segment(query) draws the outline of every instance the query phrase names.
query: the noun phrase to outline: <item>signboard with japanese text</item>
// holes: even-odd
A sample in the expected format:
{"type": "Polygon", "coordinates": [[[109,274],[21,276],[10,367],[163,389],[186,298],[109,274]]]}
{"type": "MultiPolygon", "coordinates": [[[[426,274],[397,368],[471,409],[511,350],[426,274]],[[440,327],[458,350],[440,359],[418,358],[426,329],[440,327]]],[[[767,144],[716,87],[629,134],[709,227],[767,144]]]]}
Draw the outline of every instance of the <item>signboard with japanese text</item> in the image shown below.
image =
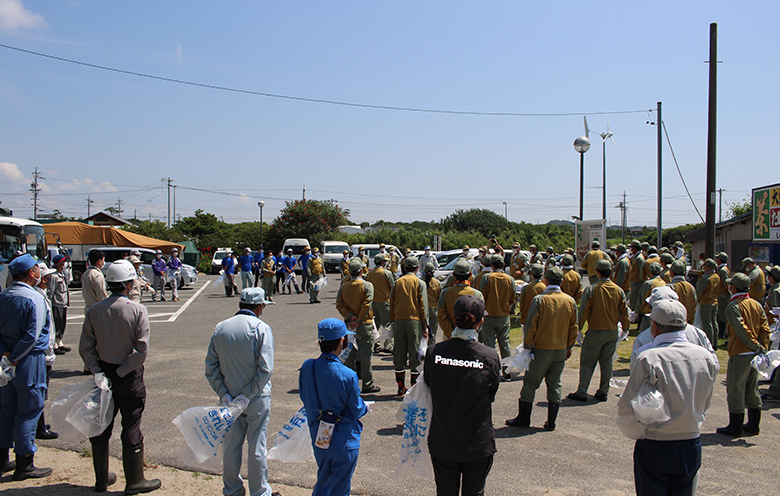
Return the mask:
{"type": "Polygon", "coordinates": [[[753,217],[753,241],[780,241],[780,183],[775,185],[754,189],[752,191],[753,217]]]}
{"type": "Polygon", "coordinates": [[[606,220],[600,218],[599,220],[581,221],[575,221],[575,248],[578,265],[589,251],[591,250],[591,246],[594,241],[598,241],[601,245],[602,250],[608,249],[604,245],[606,242],[606,220]]]}

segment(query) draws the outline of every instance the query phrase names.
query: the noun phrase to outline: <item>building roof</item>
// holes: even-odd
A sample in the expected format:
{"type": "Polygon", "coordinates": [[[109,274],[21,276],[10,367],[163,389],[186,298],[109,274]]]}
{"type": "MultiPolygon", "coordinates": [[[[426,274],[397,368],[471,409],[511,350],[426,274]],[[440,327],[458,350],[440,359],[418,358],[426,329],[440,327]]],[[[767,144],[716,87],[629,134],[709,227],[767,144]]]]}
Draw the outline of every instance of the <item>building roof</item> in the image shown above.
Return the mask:
{"type": "Polygon", "coordinates": [[[120,226],[125,225],[134,225],[130,222],[110,214],[106,212],[99,212],[84,219],[85,224],[92,221],[94,225],[116,225],[120,226]]]}
{"type": "MultiPolygon", "coordinates": [[[[716,224],[716,232],[721,229],[737,224],[752,221],[752,212],[749,212],[716,224]]],[[[692,243],[706,237],[706,225],[698,229],[688,232],[684,237],[684,241],[687,243],[692,243]]]]}

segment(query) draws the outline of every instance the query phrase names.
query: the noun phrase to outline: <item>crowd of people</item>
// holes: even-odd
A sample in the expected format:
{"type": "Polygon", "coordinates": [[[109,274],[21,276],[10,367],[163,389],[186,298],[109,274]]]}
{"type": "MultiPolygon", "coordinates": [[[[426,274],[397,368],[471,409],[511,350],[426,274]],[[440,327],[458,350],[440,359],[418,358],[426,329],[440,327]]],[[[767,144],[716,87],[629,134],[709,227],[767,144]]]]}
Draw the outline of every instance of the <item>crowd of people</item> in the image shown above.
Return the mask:
{"type": "MultiPolygon", "coordinates": [[[[558,256],[551,246],[542,254],[531,244],[528,257],[515,242],[510,257],[494,238],[474,256],[467,245],[444,282],[434,277],[437,264],[428,246],[420,258],[381,248],[371,269],[365,252],[345,253],[335,307],[343,319],[325,319],[316,327],[321,356],[302,364],[298,390],[307,412],[318,473],[314,494],[348,494],[358,455],[362,418],[370,409],[360,396],[379,393],[371,361],[375,353],[392,353],[398,397],[407,394],[406,369],[410,372],[409,388],[416,385],[422,372],[434,406],[428,440],[438,494],[482,494],[495,452],[491,406],[502,381],[518,380],[500,360],[511,356],[510,331],[513,317],[522,325],[522,346],[534,355],[523,375],[517,416],[505,421],[509,427],[530,428],[536,391],[545,381],[548,402],[544,430],[554,431],[563,396],[560,377],[576,343],[581,344],[578,388],[564,398],[585,403],[597,364],[601,373],[594,400],[608,402],[615,350],[634,323],[638,333],[633,343],[630,377],[618,403],[618,424],[625,435],[635,440],[634,471],[637,494],[692,494],[696,490],[701,462],[700,433],[720,365],[716,353],[719,336],[729,356],[726,391],[730,424],[715,431],[729,437],[760,434],[762,400],[780,400],[780,373],[763,396],[758,391],[758,376],[750,361],[770,348],[770,325],[780,304],[780,266],[762,268],[750,258],[742,259],[741,270],[730,273],[726,252],[702,261],[700,269],[688,271],[681,243],[659,249],[637,240],[602,251],[597,241],[581,259],[581,276],[571,249],[558,256]],[[472,405],[465,417],[452,405],[472,405]],[[647,410],[667,415],[648,421],[647,410]]],[[[270,495],[266,451],[274,347],[272,329],[259,318],[276,294],[308,292],[310,304],[317,303],[325,272],[317,247],[299,255],[246,250],[239,258],[230,253],[222,263],[226,296],[238,293],[235,272],[242,274],[238,314],[216,325],[206,357],[206,377],[222,404],[241,403],[245,409],[228,433],[223,464],[224,495],[243,494],[243,482],[239,473],[244,440],[248,445],[250,494],[270,495]],[[294,270],[302,270],[301,290],[294,270]]],[[[64,255],[55,256],[50,268],[23,254],[8,264],[13,282],[0,296],[0,352],[7,384],[0,388],[0,469],[18,480],[50,476],[51,469],[34,467],[35,438],[56,438],[42,415],[52,360],[71,349],[64,344],[69,298],[64,255]]],[[[143,288],[164,299],[164,285],[143,279],[138,257],[115,261],[103,275],[104,255],[94,249],[82,279],[85,319],[78,342],[85,373],[110,380],[117,413],[122,415],[122,450],[127,495],[154,491],[162,482],[144,479],[141,420],[145,404],[144,367],[150,331],[147,309],[139,301],[143,288]]],[[[101,435],[91,438],[96,491],[104,491],[117,480],[108,465],[108,445],[114,421],[101,435]]],[[[160,273],[176,268],[177,256],[159,266],[160,273]]]]}

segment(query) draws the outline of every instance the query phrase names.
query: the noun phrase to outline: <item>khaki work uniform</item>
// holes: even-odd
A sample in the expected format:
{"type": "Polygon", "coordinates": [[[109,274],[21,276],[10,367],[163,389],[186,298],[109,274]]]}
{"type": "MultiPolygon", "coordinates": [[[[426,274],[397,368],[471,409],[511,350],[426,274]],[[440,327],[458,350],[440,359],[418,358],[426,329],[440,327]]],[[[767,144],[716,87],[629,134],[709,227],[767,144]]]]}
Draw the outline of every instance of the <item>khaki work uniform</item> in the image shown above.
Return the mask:
{"type": "Polygon", "coordinates": [[[633,311],[638,312],[641,306],[641,302],[639,302],[639,291],[644,281],[642,278],[642,272],[644,264],[644,257],[640,251],[631,259],[631,266],[628,277],[630,287],[629,302],[629,306],[633,311]]]}
{"type": "Polygon", "coordinates": [[[628,331],[629,325],[628,312],[625,293],[618,285],[604,277],[584,290],[579,311],[579,328],[584,328],[587,321],[588,327],[584,337],[581,351],[579,393],[583,395],[587,393],[597,362],[600,367],[600,382],[597,394],[608,394],[610,381],[613,371],[613,363],[612,359],[618,344],[618,322],[624,331],[628,331]]]}
{"type": "Polygon", "coordinates": [[[674,277],[668,285],[677,293],[679,300],[685,307],[687,311],[687,324],[693,324],[695,319],[695,314],[697,303],[695,288],[681,275],[679,275],[674,277]]]}
{"type": "Polygon", "coordinates": [[[713,349],[717,349],[717,339],[718,335],[717,324],[717,295],[718,287],[720,283],[718,275],[709,270],[700,276],[696,286],[697,300],[699,304],[699,309],[701,317],[701,326],[702,330],[708,337],[712,345],[713,349]]]}
{"type": "Polygon", "coordinates": [[[581,280],[581,275],[576,270],[570,269],[563,269],[564,277],[560,286],[562,291],[572,297],[578,304],[583,293],[583,290],[581,280]]]}
{"type": "Polygon", "coordinates": [[[757,265],[748,275],[751,281],[750,289],[748,290],[749,296],[760,303],[763,303],[766,292],[766,282],[763,270],[757,265]]]}
{"type": "Polygon", "coordinates": [[[356,370],[356,361],[360,361],[360,376],[362,380],[362,389],[366,390],[374,384],[371,365],[372,351],[372,345],[374,340],[372,319],[373,315],[371,307],[374,295],[373,284],[358,277],[341,285],[338,292],[336,307],[348,326],[357,324],[357,327],[353,329],[356,335],[357,351],[353,350],[344,364],[356,370]]]}
{"type": "Polygon", "coordinates": [[[644,261],[641,274],[641,279],[644,281],[649,280],[652,276],[649,269],[652,263],[656,263],[661,264],[660,256],[658,254],[654,254],[647,257],[644,261]]]}
{"type": "Polygon", "coordinates": [[[567,351],[574,345],[578,331],[576,304],[572,298],[556,288],[551,288],[533,299],[529,314],[524,344],[525,349],[531,349],[535,356],[524,376],[524,381],[519,400],[525,403],[533,403],[536,391],[544,379],[547,386],[547,399],[550,404],[561,404],[561,376],[567,357],[567,351]]]}
{"type": "MultiPolygon", "coordinates": [[[[377,329],[388,326],[390,322],[389,302],[392,289],[395,283],[395,276],[389,271],[381,267],[376,267],[367,274],[366,278],[374,287],[374,299],[372,305],[372,309],[374,316],[374,321],[377,329]]],[[[386,339],[382,346],[385,351],[392,351],[393,347],[393,339],[386,339]]]]}
{"type": "Polygon", "coordinates": [[[418,355],[418,350],[422,333],[427,326],[428,310],[427,285],[413,273],[408,273],[398,279],[391,292],[390,299],[390,318],[393,323],[394,346],[393,355],[394,366],[396,373],[403,373],[408,359],[412,376],[419,373],[418,369],[420,362],[418,355]]]}
{"type": "Polygon", "coordinates": [[[261,285],[265,293],[265,299],[269,301],[273,301],[274,277],[276,269],[276,264],[273,258],[267,255],[261,262],[261,275],[262,273],[261,285]]]}
{"type": "Polygon", "coordinates": [[[651,279],[643,282],[638,292],[639,294],[638,299],[640,318],[638,325],[638,331],[641,332],[650,327],[651,323],[649,316],[652,310],[652,308],[646,300],[650,295],[653,289],[657,287],[665,286],[667,284],[660,277],[656,276],[651,279]]]}
{"type": "Polygon", "coordinates": [[[727,279],[731,277],[731,275],[726,263],[718,265],[717,272],[720,282],[720,283],[717,289],[717,299],[718,307],[717,318],[719,333],[719,337],[725,338],[726,334],[725,309],[727,306],[731,295],[729,294],[727,279]]]}
{"type": "Polygon", "coordinates": [[[628,297],[631,287],[629,278],[629,274],[631,269],[631,260],[627,254],[622,254],[618,259],[614,267],[612,278],[610,279],[625,291],[624,292],[628,297]]]}
{"type": "Polygon", "coordinates": [[[479,290],[482,294],[484,299],[486,315],[481,328],[482,343],[494,349],[497,340],[502,359],[511,355],[510,342],[510,310],[516,298],[514,279],[502,271],[488,273],[482,278],[479,290]]]}
{"type": "Polygon", "coordinates": [[[524,330],[527,323],[528,312],[534,298],[538,295],[543,293],[546,289],[546,285],[540,280],[533,280],[522,288],[519,300],[519,311],[520,321],[524,326],[524,330]]]}
{"type": "Polygon", "coordinates": [[[756,353],[768,348],[769,342],[769,328],[765,314],[760,304],[745,293],[733,295],[725,312],[727,321],[729,358],[727,374],[727,393],[728,409],[730,413],[744,414],[745,408],[761,408],[762,404],[758,389],[758,373],[750,364],[756,353]]]}
{"type": "Polygon", "coordinates": [[[593,284],[597,281],[599,276],[596,270],[596,265],[599,260],[605,259],[609,260],[608,256],[602,251],[598,249],[593,249],[585,255],[581,263],[582,269],[587,271],[590,284],[593,284]]]}
{"type": "Polygon", "coordinates": [[[519,252],[511,256],[510,265],[510,275],[515,279],[523,279],[525,274],[524,273],[524,269],[527,265],[528,261],[525,255],[519,252]]]}
{"type": "Polygon", "coordinates": [[[440,281],[433,277],[431,277],[427,284],[428,312],[428,324],[430,336],[429,339],[429,344],[435,343],[436,334],[438,329],[438,303],[442,290],[440,281]]]}
{"type": "Polygon", "coordinates": [[[439,326],[442,331],[444,340],[450,339],[452,332],[456,326],[454,322],[453,315],[455,301],[461,296],[466,295],[473,295],[484,302],[484,298],[481,292],[466,284],[458,282],[452,286],[446,288],[441,292],[438,304],[438,311],[437,318],[439,326]]]}
{"type": "Polygon", "coordinates": [[[307,270],[309,277],[307,282],[308,284],[308,290],[310,297],[310,302],[313,303],[319,301],[318,298],[319,290],[315,289],[314,285],[321,277],[325,277],[325,272],[323,259],[317,255],[316,259],[313,255],[309,260],[307,270]]]}

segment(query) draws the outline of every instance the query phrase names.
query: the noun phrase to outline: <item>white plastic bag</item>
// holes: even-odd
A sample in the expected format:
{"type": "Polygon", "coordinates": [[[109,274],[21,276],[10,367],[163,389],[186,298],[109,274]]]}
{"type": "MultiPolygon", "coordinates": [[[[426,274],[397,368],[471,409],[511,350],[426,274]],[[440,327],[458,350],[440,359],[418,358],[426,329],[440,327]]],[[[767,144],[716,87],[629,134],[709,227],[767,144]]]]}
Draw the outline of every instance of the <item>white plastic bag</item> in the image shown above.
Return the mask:
{"type": "MultiPolygon", "coordinates": [[[[774,323],[770,327],[771,332],[769,337],[770,343],[770,350],[776,350],[780,349],[780,319],[776,319],[774,323]]],[[[774,308],[771,312],[774,314],[774,308]]]]}
{"type": "Polygon", "coordinates": [[[612,378],[611,378],[609,383],[610,387],[618,389],[624,389],[627,385],[628,380],[619,380],[612,378]]]}
{"type": "Polygon", "coordinates": [[[621,342],[628,339],[629,332],[622,329],[622,324],[618,322],[618,332],[619,334],[616,345],[616,349],[613,355],[612,359],[613,367],[619,357],[617,348],[621,342]]]}
{"type": "Polygon", "coordinates": [[[327,286],[329,282],[328,278],[325,276],[321,276],[313,285],[314,290],[317,291],[321,291],[322,289],[323,288],[327,286]]]}
{"type": "Polygon", "coordinates": [[[702,329],[702,319],[701,315],[700,308],[698,305],[695,312],[695,316],[693,326],[699,328],[697,329],[702,329]]]}
{"type": "Polygon", "coordinates": [[[216,453],[205,461],[201,463],[187,443],[182,443],[180,457],[185,466],[195,467],[209,472],[220,473],[222,470],[222,463],[224,452],[224,444],[220,444],[216,453]]]}
{"type": "Polygon", "coordinates": [[[293,280],[295,276],[295,272],[290,272],[286,277],[284,281],[282,286],[286,286],[293,280]]]}
{"type": "Polygon", "coordinates": [[[424,360],[428,346],[428,339],[424,337],[420,339],[420,341],[417,354],[418,360],[422,362],[424,360]]]}
{"type": "Polygon", "coordinates": [[[8,357],[4,355],[0,360],[0,387],[7,385],[15,376],[15,371],[16,367],[12,365],[8,357]]]}
{"type": "Polygon", "coordinates": [[[512,369],[517,369],[519,374],[524,374],[534,357],[534,356],[530,349],[524,349],[524,345],[521,343],[513,352],[511,356],[501,359],[501,363],[502,367],[506,367],[506,372],[508,373],[512,371],[512,369]]]}
{"type": "Polygon", "coordinates": [[[176,417],[172,422],[180,431],[184,437],[186,443],[191,449],[199,463],[203,463],[214,457],[218,457],[220,448],[230,427],[237,417],[241,415],[246,407],[246,403],[233,401],[227,405],[194,407],[188,409],[176,417]]]}
{"type": "Polygon", "coordinates": [[[383,344],[387,340],[394,339],[393,328],[393,323],[390,323],[385,326],[383,326],[377,341],[383,344]]]}
{"type": "Polygon", "coordinates": [[[630,402],[634,411],[635,418],[643,424],[648,425],[668,421],[671,417],[669,409],[665,402],[662,393],[654,386],[645,380],[636,396],[630,402]]]}
{"type": "Polygon", "coordinates": [[[391,475],[396,478],[415,475],[431,478],[433,474],[432,464],[428,449],[428,440],[432,411],[432,405],[430,389],[424,381],[424,371],[418,378],[417,382],[408,390],[396,415],[397,420],[403,423],[403,433],[401,445],[399,465],[391,475]]]}
{"type": "Polygon", "coordinates": [[[751,361],[751,366],[758,371],[759,380],[769,380],[771,377],[773,372],[780,364],[780,351],[776,350],[772,350],[764,354],[757,354],[751,361]]]}
{"type": "MultiPolygon", "coordinates": [[[[96,386],[95,378],[91,378],[84,382],[67,386],[63,388],[51,408],[52,412],[52,423],[59,435],[59,438],[65,441],[78,442],[82,441],[86,434],[79,430],[69,419],[72,420],[71,412],[78,408],[81,403],[83,398],[92,394],[98,391],[98,400],[102,401],[101,395],[103,391],[96,386]]],[[[111,401],[110,417],[107,404],[106,405],[105,415],[108,416],[108,422],[102,430],[94,435],[98,435],[103,432],[113,417],[113,401],[111,401]]],[[[88,412],[89,407],[82,405],[88,412]]],[[[100,412],[99,406],[97,411],[100,412]]]]}
{"type": "Polygon", "coordinates": [[[275,438],[273,447],[269,450],[267,455],[269,459],[276,459],[285,463],[296,462],[303,462],[313,457],[313,450],[310,430],[308,426],[305,408],[301,407],[289,421],[284,424],[282,428],[277,434],[275,438]]]}
{"type": "Polygon", "coordinates": [[[220,270],[219,275],[220,273],[220,277],[213,283],[213,287],[217,287],[218,285],[223,283],[224,279],[224,274],[225,276],[224,270],[220,270]]]}
{"type": "Polygon", "coordinates": [[[88,438],[95,437],[103,433],[113,419],[115,407],[110,386],[110,382],[103,373],[99,373],[87,383],[92,382],[92,389],[82,396],[74,405],[64,419],[71,424],[80,432],[88,438]]]}

